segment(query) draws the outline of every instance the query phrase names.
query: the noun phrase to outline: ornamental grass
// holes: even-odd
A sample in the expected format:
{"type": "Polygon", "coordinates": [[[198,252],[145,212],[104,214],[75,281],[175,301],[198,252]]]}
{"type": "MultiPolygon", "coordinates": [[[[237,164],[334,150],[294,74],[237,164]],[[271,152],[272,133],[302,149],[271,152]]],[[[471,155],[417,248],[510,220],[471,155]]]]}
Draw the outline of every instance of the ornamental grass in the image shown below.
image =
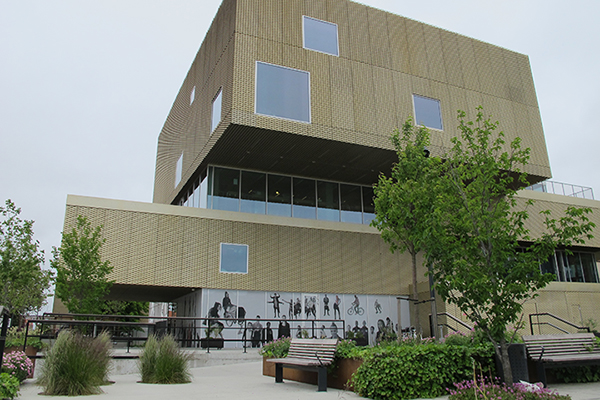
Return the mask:
{"type": "Polygon", "coordinates": [[[138,365],[141,376],[141,383],[168,384],[187,383],[191,381],[191,375],[189,371],[188,361],[190,360],[190,355],[184,353],[171,335],[166,335],[159,339],[155,335],[151,335],[146,342],[145,346],[139,358],[138,365]]]}
{"type": "Polygon", "coordinates": [[[46,395],[64,395],[71,396],[103,393],[99,386],[107,384],[111,357],[110,353],[111,345],[109,333],[104,332],[96,338],[85,337],[78,333],[67,330],[61,332],[53,346],[49,350],[45,358],[38,384],[42,386],[46,395]]]}

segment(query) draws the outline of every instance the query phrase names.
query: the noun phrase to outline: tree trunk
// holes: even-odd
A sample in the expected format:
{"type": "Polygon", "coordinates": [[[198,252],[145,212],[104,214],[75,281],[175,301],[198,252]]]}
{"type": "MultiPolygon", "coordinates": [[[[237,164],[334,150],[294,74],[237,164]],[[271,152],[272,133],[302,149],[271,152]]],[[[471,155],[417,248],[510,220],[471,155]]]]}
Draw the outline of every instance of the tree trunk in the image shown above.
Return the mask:
{"type": "Polygon", "coordinates": [[[509,386],[513,384],[512,368],[511,367],[508,351],[509,343],[507,343],[505,339],[500,341],[499,351],[500,349],[500,354],[496,351],[497,355],[499,356],[503,371],[504,381],[509,386]]]}
{"type": "Polygon", "coordinates": [[[417,265],[416,252],[411,251],[412,265],[412,281],[413,291],[412,295],[414,310],[415,331],[417,335],[423,336],[422,327],[421,328],[420,317],[418,300],[419,298],[418,294],[417,281],[417,265]]]}

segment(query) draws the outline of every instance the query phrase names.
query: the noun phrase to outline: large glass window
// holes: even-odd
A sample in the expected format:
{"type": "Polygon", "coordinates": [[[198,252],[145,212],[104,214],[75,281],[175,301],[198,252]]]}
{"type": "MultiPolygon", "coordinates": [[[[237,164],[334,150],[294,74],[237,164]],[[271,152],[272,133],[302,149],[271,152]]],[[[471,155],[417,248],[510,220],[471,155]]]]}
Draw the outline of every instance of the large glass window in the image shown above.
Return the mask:
{"type": "Polygon", "coordinates": [[[260,114],[288,119],[310,123],[310,78],[308,72],[261,62],[256,62],[256,86],[255,113],[260,114]]]}
{"type": "Polygon", "coordinates": [[[218,167],[213,167],[213,185],[212,208],[215,209],[231,211],[239,211],[239,179],[240,171],[236,170],[218,167]]]}
{"type": "MultiPolygon", "coordinates": [[[[556,266],[556,259],[555,255],[552,255],[546,262],[542,263],[540,267],[542,275],[543,274],[550,273],[556,275],[558,278],[558,272],[556,266]]],[[[556,279],[559,280],[561,279],[556,279]]]]}
{"type": "Polygon", "coordinates": [[[183,154],[182,152],[176,163],[176,169],[175,186],[177,186],[181,180],[182,178],[182,166],[183,158],[183,154]]]}
{"type": "Polygon", "coordinates": [[[218,93],[217,94],[213,100],[212,107],[211,133],[215,130],[221,120],[222,104],[222,89],[219,89],[218,93]]]}
{"type": "Polygon", "coordinates": [[[339,183],[333,182],[317,181],[317,207],[318,205],[317,213],[317,217],[319,220],[338,221],[340,220],[339,202],[339,183]]]}
{"type": "Polygon", "coordinates": [[[337,56],[339,55],[338,46],[338,32],[336,24],[320,20],[306,16],[303,16],[303,44],[304,48],[321,52],[337,56]]]}
{"type": "Polygon", "coordinates": [[[292,216],[291,199],[291,184],[292,178],[288,176],[273,175],[269,173],[268,178],[268,196],[267,213],[271,215],[275,215],[291,217],[292,216]]]}
{"type": "Polygon", "coordinates": [[[555,275],[557,281],[566,282],[580,282],[599,283],[595,257],[593,253],[577,252],[573,252],[570,255],[563,251],[557,251],[547,261],[541,264],[540,268],[542,273],[551,273],[555,275]]]}
{"type": "Polygon", "coordinates": [[[363,224],[369,224],[375,217],[375,209],[373,200],[374,196],[374,191],[372,187],[362,187],[363,197],[363,224]]]}
{"type": "Polygon", "coordinates": [[[598,271],[595,258],[593,254],[589,253],[579,253],[581,264],[583,270],[584,282],[598,282],[598,271]]]}
{"type": "Polygon", "coordinates": [[[207,208],[208,182],[208,175],[206,169],[202,174],[200,178],[200,192],[199,207],[202,208],[207,208]]]}
{"type": "Polygon", "coordinates": [[[580,262],[579,253],[575,253],[567,255],[565,252],[564,256],[571,280],[571,282],[584,282],[583,273],[580,262]]]}
{"type": "Polygon", "coordinates": [[[266,174],[257,172],[242,171],[241,184],[241,196],[240,211],[244,212],[260,214],[265,214],[266,204],[266,174]]]}
{"type": "Polygon", "coordinates": [[[200,204],[202,194],[201,193],[200,181],[201,180],[197,179],[194,184],[194,207],[199,208],[201,207],[200,204]]]}
{"type": "Polygon", "coordinates": [[[220,254],[220,272],[227,273],[241,273],[245,274],[248,273],[248,245],[236,244],[221,243],[220,254]]]}
{"type": "Polygon", "coordinates": [[[340,184],[341,200],[341,222],[358,223],[362,223],[361,187],[354,185],[340,184]]]}
{"type": "Polygon", "coordinates": [[[222,167],[210,166],[184,190],[176,205],[260,214],[265,214],[299,218],[369,224],[375,216],[373,201],[373,188],[327,181],[317,181],[313,179],[272,174],[262,172],[233,169],[222,167]]]}
{"type": "Polygon", "coordinates": [[[297,218],[316,219],[315,181],[311,179],[297,178],[293,178],[293,216],[297,218]]]}
{"type": "Polygon", "coordinates": [[[420,126],[423,125],[429,128],[440,130],[443,130],[441,114],[440,101],[435,99],[425,97],[417,95],[413,95],[416,124],[420,126]]]}

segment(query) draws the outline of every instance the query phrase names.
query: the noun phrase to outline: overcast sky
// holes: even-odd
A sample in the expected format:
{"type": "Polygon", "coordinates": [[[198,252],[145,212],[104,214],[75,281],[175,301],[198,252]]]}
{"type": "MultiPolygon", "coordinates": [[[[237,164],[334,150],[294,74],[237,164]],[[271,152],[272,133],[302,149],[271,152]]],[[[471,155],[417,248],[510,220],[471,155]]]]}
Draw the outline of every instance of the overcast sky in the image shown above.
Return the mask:
{"type": "MultiPolygon", "coordinates": [[[[24,218],[35,220],[34,230],[49,259],[51,246],[59,246],[67,194],[151,202],[157,138],[171,106],[219,5],[221,0],[38,0],[0,0],[0,201],[10,198],[22,209],[24,218]]],[[[366,4],[529,55],[542,117],[554,180],[592,187],[600,199],[600,178],[597,167],[600,132],[594,115],[600,112],[600,25],[597,21],[600,11],[600,1],[458,0],[367,0],[366,4]]]]}

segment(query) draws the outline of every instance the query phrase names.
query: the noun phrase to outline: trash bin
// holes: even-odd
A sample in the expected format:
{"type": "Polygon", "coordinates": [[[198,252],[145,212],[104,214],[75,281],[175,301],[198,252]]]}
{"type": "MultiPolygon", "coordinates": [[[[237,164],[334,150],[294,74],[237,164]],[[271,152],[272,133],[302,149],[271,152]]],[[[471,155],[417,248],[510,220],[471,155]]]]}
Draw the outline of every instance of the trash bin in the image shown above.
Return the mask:
{"type": "MultiPolygon", "coordinates": [[[[526,348],[524,344],[520,343],[514,343],[509,345],[508,352],[513,378],[513,382],[525,381],[529,382],[529,373],[528,369],[526,348]]],[[[502,366],[498,357],[495,357],[497,375],[503,381],[505,381],[503,374],[502,366]]]]}

